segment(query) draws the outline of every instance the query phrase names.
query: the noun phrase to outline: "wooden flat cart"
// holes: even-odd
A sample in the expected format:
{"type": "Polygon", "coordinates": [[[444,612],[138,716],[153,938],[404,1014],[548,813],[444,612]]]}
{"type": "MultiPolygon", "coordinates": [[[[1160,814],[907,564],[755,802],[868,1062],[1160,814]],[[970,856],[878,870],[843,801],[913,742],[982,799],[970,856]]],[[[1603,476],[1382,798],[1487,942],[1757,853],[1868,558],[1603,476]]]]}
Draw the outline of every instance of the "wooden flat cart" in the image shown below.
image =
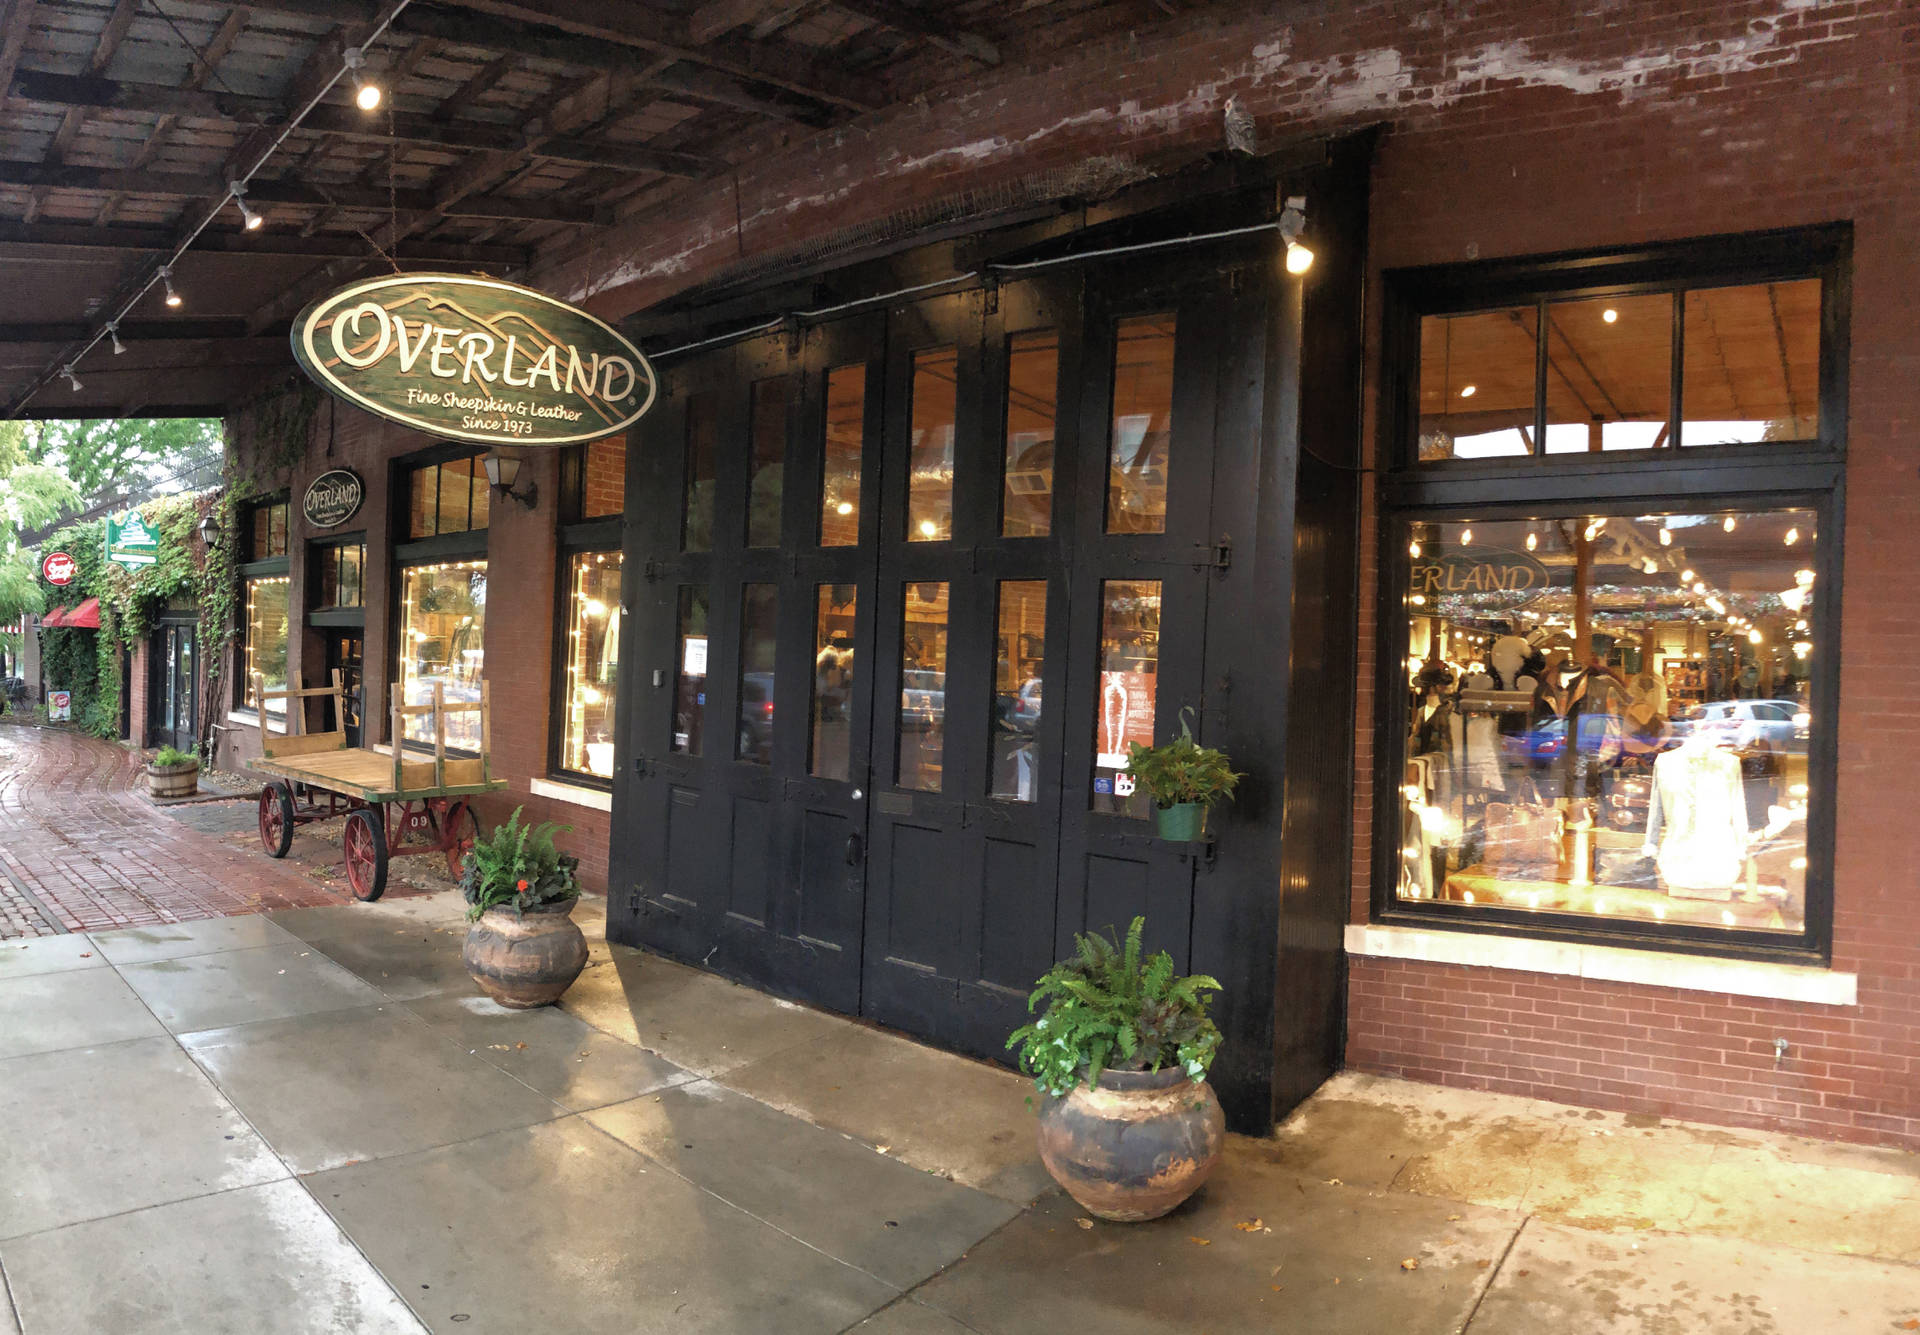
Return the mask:
{"type": "Polygon", "coordinates": [[[264,725],[267,700],[288,700],[286,734],[278,737],[262,726],[263,756],[246,767],[270,777],[259,796],[259,831],[269,857],[285,857],[296,826],[346,814],[343,843],[348,882],[357,898],[372,902],[383,893],[391,857],[423,854],[443,854],[451,877],[459,879],[463,858],[476,840],[479,826],[466,797],[505,788],[507,781],[490,777],[488,690],[482,679],[478,702],[447,703],[442,685],[435,684],[431,703],[407,706],[398,683],[391,688],[392,754],[347,746],[343,730],[304,734],[304,700],[330,695],[336,726],[346,718],[343,677],[336,669],[330,687],[267,692],[260,674],[253,678],[253,695],[264,725]],[[447,756],[446,716],[472,712],[479,713],[479,754],[470,758],[447,756]],[[431,717],[433,755],[416,758],[401,746],[407,718],[431,717]]]}

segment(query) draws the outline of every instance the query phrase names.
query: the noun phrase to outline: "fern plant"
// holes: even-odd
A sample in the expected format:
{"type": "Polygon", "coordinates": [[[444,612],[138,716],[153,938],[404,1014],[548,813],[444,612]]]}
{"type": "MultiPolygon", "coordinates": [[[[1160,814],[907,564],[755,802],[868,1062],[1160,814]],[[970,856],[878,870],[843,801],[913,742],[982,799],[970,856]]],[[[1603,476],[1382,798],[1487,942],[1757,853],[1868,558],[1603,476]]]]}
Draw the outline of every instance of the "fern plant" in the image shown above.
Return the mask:
{"type": "Polygon", "coordinates": [[[478,839],[465,857],[460,887],[469,907],[467,917],[475,921],[489,908],[504,907],[519,915],[530,909],[577,898],[580,893],[577,881],[578,858],[558,852],[553,835],[572,828],[548,822],[537,825],[520,824],[521,807],[516,807],[508,822],[496,827],[492,834],[478,839]]]}
{"type": "Polygon", "coordinates": [[[1206,1012],[1219,983],[1207,975],[1176,976],[1172,957],[1163,950],[1142,959],[1143,917],[1134,918],[1123,943],[1100,933],[1076,934],[1076,954],[1042,975],[1027,1004],[1030,1014],[1045,1001],[1045,1012],[1010,1036],[1007,1047],[1020,1047],[1019,1062],[1042,1092],[1062,1098],[1083,1080],[1096,1089],[1103,1070],[1158,1071],[1177,1064],[1196,1083],[1204,1078],[1223,1037],[1206,1012]]]}
{"type": "Polygon", "coordinates": [[[163,745],[154,755],[151,762],[156,767],[174,767],[197,762],[197,756],[190,752],[180,750],[170,745],[163,745]]]}

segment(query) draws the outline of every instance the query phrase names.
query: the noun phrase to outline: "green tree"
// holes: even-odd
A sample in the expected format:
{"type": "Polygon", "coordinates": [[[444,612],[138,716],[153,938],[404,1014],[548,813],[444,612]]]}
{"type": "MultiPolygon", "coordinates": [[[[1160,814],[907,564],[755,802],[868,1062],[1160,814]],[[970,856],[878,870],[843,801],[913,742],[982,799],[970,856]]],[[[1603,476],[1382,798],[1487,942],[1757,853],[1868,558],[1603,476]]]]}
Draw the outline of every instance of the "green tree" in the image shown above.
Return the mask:
{"type": "Polygon", "coordinates": [[[220,461],[222,446],[221,422],[213,419],[162,418],[158,419],[108,419],[28,423],[21,444],[29,460],[55,466],[70,480],[84,505],[157,489],[183,490],[215,480],[209,477],[167,485],[181,474],[212,470],[220,461]]]}
{"type": "Polygon", "coordinates": [[[47,526],[76,505],[78,498],[74,487],[60,471],[41,462],[30,462],[22,423],[0,421],[0,625],[11,624],[24,614],[45,609],[36,555],[21,545],[21,532],[47,526]]]}

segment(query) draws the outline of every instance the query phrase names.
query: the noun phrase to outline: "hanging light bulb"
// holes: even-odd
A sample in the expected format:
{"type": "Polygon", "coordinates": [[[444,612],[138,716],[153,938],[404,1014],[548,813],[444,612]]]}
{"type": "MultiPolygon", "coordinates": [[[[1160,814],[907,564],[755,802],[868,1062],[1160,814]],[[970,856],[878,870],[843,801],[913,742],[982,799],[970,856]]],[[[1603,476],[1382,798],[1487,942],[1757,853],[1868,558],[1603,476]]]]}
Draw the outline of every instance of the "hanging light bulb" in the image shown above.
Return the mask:
{"type": "Polygon", "coordinates": [[[1663,526],[1659,531],[1659,541],[1662,546],[1670,546],[1672,542],[1672,534],[1669,528],[1663,526]]]}
{"type": "Polygon", "coordinates": [[[1734,516],[1728,514],[1723,521],[1723,531],[1730,533],[1736,530],[1736,520],[1734,516]]]}
{"type": "Polygon", "coordinates": [[[63,367],[61,373],[69,380],[71,391],[78,392],[82,389],[82,384],[75,374],[72,364],[70,363],[63,367]]]}
{"type": "Polygon", "coordinates": [[[1755,645],[1760,645],[1763,641],[1763,637],[1762,632],[1757,629],[1749,630],[1748,636],[1749,642],[1755,645]]]}
{"type": "Polygon", "coordinates": [[[1421,556],[1422,548],[1419,541],[1416,539],[1409,543],[1409,552],[1410,556],[1417,559],[1421,556]]]}
{"type": "Polygon", "coordinates": [[[118,333],[118,320],[109,322],[107,329],[111,339],[113,354],[118,355],[124,354],[126,348],[118,333]]]}
{"type": "Polygon", "coordinates": [[[374,111],[380,106],[383,94],[379,85],[362,74],[366,62],[363,48],[353,47],[343,52],[343,63],[355,86],[355,104],[363,111],[374,111]]]}
{"type": "Polygon", "coordinates": [[[263,224],[264,218],[252,210],[245,201],[245,185],[237,180],[230,183],[230,194],[242,216],[244,229],[250,231],[259,229],[263,224]]]}
{"type": "Polygon", "coordinates": [[[1535,532],[1529,531],[1526,537],[1526,549],[1531,552],[1537,549],[1538,537],[1535,532]]]}
{"type": "Polygon", "coordinates": [[[1798,541],[1799,535],[1797,527],[1792,527],[1786,533],[1783,540],[1785,545],[1792,546],[1798,541]]]}
{"type": "Polygon", "coordinates": [[[182,305],[182,299],[173,286],[171,265],[160,267],[159,276],[164,284],[165,294],[165,304],[170,307],[177,308],[182,305]]]}
{"type": "Polygon", "coordinates": [[[1694,571],[1690,569],[1686,569],[1681,572],[1680,578],[1683,583],[1690,582],[1694,579],[1695,575],[1694,571]]]}
{"type": "Polygon", "coordinates": [[[1462,528],[1460,539],[1460,543],[1463,547],[1471,544],[1472,535],[1472,531],[1470,527],[1462,528]]]}
{"type": "Polygon", "coordinates": [[[1612,308],[1605,308],[1602,313],[1602,318],[1605,323],[1610,324],[1616,323],[1619,317],[1617,309],[1612,308]]]}
{"type": "Polygon", "coordinates": [[[1475,395],[1477,391],[1477,386],[1473,384],[1467,384],[1462,387],[1459,393],[1460,398],[1469,398],[1475,395]]]}

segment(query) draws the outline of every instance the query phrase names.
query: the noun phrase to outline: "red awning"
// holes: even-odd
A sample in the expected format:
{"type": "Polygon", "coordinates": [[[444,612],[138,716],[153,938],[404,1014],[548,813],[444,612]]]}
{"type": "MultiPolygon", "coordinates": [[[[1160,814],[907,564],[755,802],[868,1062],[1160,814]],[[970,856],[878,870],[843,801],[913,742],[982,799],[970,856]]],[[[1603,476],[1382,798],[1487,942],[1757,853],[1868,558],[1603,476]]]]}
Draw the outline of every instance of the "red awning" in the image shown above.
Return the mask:
{"type": "Polygon", "coordinates": [[[88,598],[67,614],[61,623],[61,628],[85,628],[96,629],[100,628],[99,603],[98,598],[88,598]]]}
{"type": "Polygon", "coordinates": [[[40,622],[41,628],[50,628],[60,626],[67,610],[63,605],[54,609],[45,615],[40,622]]]}

